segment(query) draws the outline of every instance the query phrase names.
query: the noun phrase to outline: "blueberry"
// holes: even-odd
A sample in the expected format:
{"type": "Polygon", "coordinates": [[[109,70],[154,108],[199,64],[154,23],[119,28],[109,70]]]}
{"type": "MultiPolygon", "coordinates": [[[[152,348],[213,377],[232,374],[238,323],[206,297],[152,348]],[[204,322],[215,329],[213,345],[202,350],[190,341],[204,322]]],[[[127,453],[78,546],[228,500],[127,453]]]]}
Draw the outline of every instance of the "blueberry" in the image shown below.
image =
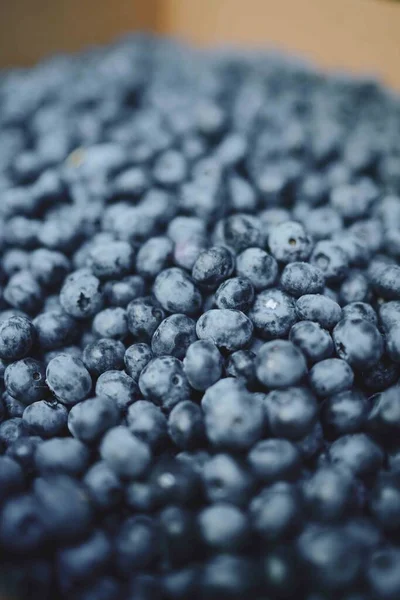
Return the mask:
{"type": "Polygon", "coordinates": [[[89,468],[85,475],[83,480],[85,484],[91,500],[94,506],[100,510],[107,510],[118,505],[123,495],[123,484],[113,470],[103,461],[99,461],[89,468]]]}
{"type": "Polygon", "coordinates": [[[183,369],[183,365],[177,358],[168,356],[153,358],[144,368],[141,373],[139,379],[139,387],[144,397],[152,400],[166,409],[170,409],[181,400],[185,400],[190,394],[190,387],[183,369]]]}
{"type": "Polygon", "coordinates": [[[349,264],[349,258],[345,251],[335,242],[327,240],[317,242],[310,257],[311,264],[319,268],[323,273],[327,282],[330,283],[340,282],[345,278],[348,272],[349,264]]]}
{"type": "Polygon", "coordinates": [[[237,600],[248,597],[256,597],[257,589],[260,584],[260,576],[257,563],[252,558],[238,554],[230,553],[217,553],[208,559],[205,563],[203,569],[200,589],[203,597],[209,599],[225,598],[231,600],[237,600]]]}
{"type": "Polygon", "coordinates": [[[35,340],[35,329],[30,320],[21,316],[15,315],[7,319],[0,324],[0,358],[7,360],[17,360],[22,358],[29,353],[35,340]]]}
{"type": "Polygon", "coordinates": [[[361,272],[355,271],[350,273],[348,277],[341,284],[339,297],[342,305],[347,305],[354,302],[365,302],[369,300],[370,296],[370,288],[368,278],[361,272]]]}
{"type": "Polygon", "coordinates": [[[214,289],[223,281],[230,277],[234,269],[234,259],[230,251],[226,248],[222,246],[212,246],[211,248],[202,251],[198,256],[192,268],[192,276],[194,281],[199,285],[207,289],[214,289]]]}
{"type": "Polygon", "coordinates": [[[106,338],[102,338],[87,345],[83,352],[83,362],[89,372],[96,378],[106,371],[111,370],[122,369],[124,364],[125,347],[121,341],[106,338]]]}
{"type": "Polygon", "coordinates": [[[26,312],[30,314],[34,314],[38,312],[43,302],[43,293],[40,286],[29,271],[23,270],[12,275],[3,291],[4,300],[11,306],[15,308],[26,312]]]}
{"type": "Polygon", "coordinates": [[[325,283],[325,278],[321,270],[317,267],[305,262],[293,262],[286,265],[282,273],[280,282],[283,290],[289,294],[298,297],[308,294],[317,294],[322,293],[325,283]]]}
{"type": "Polygon", "coordinates": [[[373,594],[385,600],[395,600],[398,596],[400,592],[400,572],[399,568],[400,562],[400,552],[397,547],[386,546],[388,547],[379,548],[374,551],[369,558],[366,570],[366,578],[373,594]]]}
{"type": "Polygon", "coordinates": [[[39,435],[43,437],[52,437],[58,435],[64,431],[67,425],[68,413],[66,408],[61,403],[54,401],[51,402],[42,400],[33,403],[25,408],[23,415],[23,422],[29,432],[34,435],[39,435]]]}
{"type": "Polygon", "coordinates": [[[284,598],[296,597],[301,587],[301,580],[303,575],[300,571],[296,554],[293,549],[285,545],[279,545],[274,548],[269,549],[263,558],[263,580],[269,594],[273,594],[273,598],[286,599],[284,598]]]}
{"type": "Polygon", "coordinates": [[[100,338],[110,338],[118,340],[121,340],[127,337],[128,333],[128,322],[126,310],[121,307],[117,307],[113,308],[107,308],[97,313],[93,320],[92,326],[92,330],[95,335],[100,338]]]}
{"type": "Polygon", "coordinates": [[[374,325],[377,325],[378,319],[375,311],[371,305],[363,302],[352,302],[343,307],[342,312],[342,319],[362,319],[374,325]]]}
{"type": "Polygon", "coordinates": [[[44,516],[41,512],[36,500],[32,494],[25,494],[13,498],[7,501],[2,508],[0,520],[0,539],[2,546],[10,551],[19,552],[27,552],[37,550],[45,538],[45,530],[43,521],[44,516]]]}
{"type": "Polygon", "coordinates": [[[35,455],[37,446],[42,442],[42,438],[35,436],[29,436],[25,435],[16,439],[10,444],[6,450],[6,455],[8,456],[20,464],[26,474],[30,475],[31,473],[35,471],[35,455]]]}
{"type": "Polygon", "coordinates": [[[298,541],[299,554],[309,580],[316,588],[337,593],[355,583],[361,571],[361,555],[359,547],[345,536],[339,527],[316,525],[310,524],[301,534],[298,541]]]}
{"type": "Polygon", "coordinates": [[[240,277],[247,278],[250,280],[255,290],[259,291],[264,289],[273,285],[276,279],[278,271],[278,266],[276,260],[270,255],[260,248],[248,248],[237,256],[237,272],[240,277]]]}
{"type": "Polygon", "coordinates": [[[368,416],[368,426],[375,432],[383,436],[396,437],[398,431],[400,427],[399,385],[397,386],[389,387],[374,396],[370,399],[371,404],[368,416]]]}
{"type": "Polygon", "coordinates": [[[127,505],[132,511],[136,511],[140,513],[147,512],[152,512],[156,507],[156,501],[155,492],[151,484],[147,481],[130,481],[125,487],[125,501],[127,505]]]}
{"type": "Polygon", "coordinates": [[[348,468],[355,476],[361,477],[373,474],[381,468],[384,458],[384,453],[380,447],[367,435],[363,433],[356,433],[344,435],[333,442],[329,450],[329,457],[332,463],[348,468]]]}
{"type": "Polygon", "coordinates": [[[183,461],[174,460],[172,457],[164,456],[158,460],[152,469],[150,475],[150,484],[153,490],[155,500],[159,506],[165,506],[171,504],[186,505],[198,500],[199,494],[199,480],[198,475],[193,468],[193,466],[183,461]]]}
{"type": "Polygon", "coordinates": [[[119,568],[122,572],[129,573],[135,570],[142,570],[152,566],[159,553],[159,538],[156,525],[152,519],[146,516],[135,516],[127,519],[121,524],[121,528],[115,540],[116,556],[116,561],[119,568]]]}
{"type": "Polygon", "coordinates": [[[71,438],[56,438],[43,441],[37,448],[35,456],[35,461],[37,469],[42,475],[57,474],[61,473],[73,476],[79,476],[85,471],[89,463],[89,450],[81,441],[71,438]]]}
{"type": "Polygon", "coordinates": [[[307,216],[307,229],[310,235],[312,235],[314,239],[319,240],[325,239],[338,232],[343,233],[343,220],[339,213],[333,208],[328,205],[310,210],[307,216]]]}
{"type": "Polygon", "coordinates": [[[201,408],[193,402],[188,400],[179,403],[173,408],[169,416],[168,423],[168,432],[170,437],[177,447],[181,449],[189,449],[194,448],[201,444],[204,440],[204,423],[201,408]]]}
{"type": "Polygon", "coordinates": [[[183,314],[173,314],[162,321],[152,336],[151,345],[152,352],[155,356],[170,355],[180,359],[183,359],[189,346],[196,340],[196,325],[193,319],[183,314]]]}
{"type": "Polygon", "coordinates": [[[167,236],[160,236],[158,237],[152,237],[143,244],[138,252],[136,259],[136,267],[137,273],[146,279],[154,279],[162,270],[166,268],[171,261],[173,250],[173,243],[167,236]]]}
{"type": "Polygon", "coordinates": [[[310,371],[310,385],[318,397],[327,397],[345,390],[351,388],[354,380],[354,375],[352,370],[346,361],[336,358],[331,358],[322,361],[314,365],[310,371]]]}
{"type": "Polygon", "coordinates": [[[291,329],[289,335],[289,340],[299,348],[305,356],[309,363],[315,363],[332,356],[334,347],[332,339],[328,331],[322,328],[320,324],[310,321],[305,320],[294,324],[291,329]]]}
{"type": "Polygon", "coordinates": [[[131,245],[125,241],[111,241],[102,245],[96,244],[90,253],[88,263],[93,274],[100,279],[109,279],[120,278],[131,273],[133,264],[133,251],[131,245]]]}
{"type": "Polygon", "coordinates": [[[58,551],[56,559],[57,568],[61,578],[71,584],[84,580],[90,579],[104,570],[110,562],[112,553],[112,547],[110,541],[103,531],[99,530],[95,530],[88,538],[74,545],[63,548],[58,551]]]}
{"type": "Polygon", "coordinates": [[[225,219],[222,224],[223,238],[226,244],[233,249],[237,254],[248,248],[253,247],[262,247],[265,245],[263,232],[259,222],[255,217],[242,213],[238,213],[225,219]]]}
{"type": "Polygon", "coordinates": [[[15,273],[22,270],[28,270],[29,266],[29,254],[27,251],[16,248],[12,248],[4,252],[2,262],[2,269],[5,274],[9,277],[15,273]]]}
{"type": "Polygon", "coordinates": [[[355,433],[361,431],[364,427],[367,420],[369,409],[368,403],[364,395],[359,391],[354,389],[352,390],[346,390],[335,394],[326,399],[321,406],[321,420],[328,434],[334,437],[349,433],[355,433]]]}
{"type": "Polygon", "coordinates": [[[271,253],[279,262],[288,263],[307,260],[311,253],[313,245],[312,241],[301,224],[294,221],[288,221],[272,226],[269,230],[268,243],[271,253]]]}
{"type": "Polygon", "coordinates": [[[198,518],[200,537],[207,546],[218,551],[230,551],[239,549],[245,545],[248,540],[249,524],[246,515],[238,507],[225,503],[216,503],[200,511],[198,518]]]}
{"type": "Polygon", "coordinates": [[[361,373],[362,385],[368,392],[378,392],[382,391],[396,383],[400,375],[400,370],[399,366],[393,362],[384,354],[381,360],[371,368],[361,373]]]}
{"type": "Polygon", "coordinates": [[[59,401],[68,406],[78,403],[88,395],[92,386],[92,381],[89,373],[85,366],[81,360],[72,356],[65,354],[60,354],[51,360],[47,366],[46,373],[46,382],[50,390],[59,401]]]}
{"type": "Polygon", "coordinates": [[[172,267],[160,272],[155,280],[153,289],[155,297],[164,309],[169,312],[186,314],[190,316],[196,314],[200,309],[202,302],[201,294],[190,277],[183,270],[176,267],[172,267]]]}
{"type": "Polygon", "coordinates": [[[351,504],[353,489],[353,483],[351,475],[345,470],[326,465],[318,469],[309,477],[302,482],[302,490],[305,506],[312,519],[330,523],[340,520],[349,508],[351,504]]]}
{"type": "Polygon", "coordinates": [[[228,189],[232,206],[235,212],[248,212],[250,213],[256,209],[257,205],[257,198],[254,190],[247,180],[236,175],[232,175],[228,181],[228,189]]]}
{"type": "Polygon", "coordinates": [[[131,377],[122,371],[115,370],[111,370],[103,373],[97,380],[95,390],[97,396],[104,397],[110,399],[118,408],[122,412],[126,411],[130,404],[137,400],[139,394],[138,387],[131,377]]]}
{"type": "Polygon", "coordinates": [[[47,392],[47,387],[45,381],[45,372],[44,365],[40,362],[31,358],[26,358],[10,364],[6,369],[4,375],[4,381],[7,392],[13,397],[25,405],[27,405],[39,400],[45,396],[47,392]]]}
{"type": "Polygon", "coordinates": [[[146,471],[150,464],[151,460],[151,454],[148,445],[133,435],[127,427],[121,426],[110,428],[103,438],[100,447],[100,455],[107,465],[119,476],[123,478],[135,478],[139,477],[146,471]]]}
{"type": "Polygon", "coordinates": [[[195,234],[191,237],[186,233],[184,238],[176,240],[173,255],[173,261],[175,265],[184,269],[191,271],[199,255],[207,246],[207,240],[203,235],[195,234]]]}
{"type": "Polygon", "coordinates": [[[196,390],[203,391],[220,379],[222,373],[223,361],[221,354],[213,341],[207,339],[195,341],[188,347],[183,363],[183,367],[187,378],[191,386],[196,390]]]}
{"type": "Polygon", "coordinates": [[[396,265],[385,264],[383,263],[379,263],[370,267],[369,274],[371,284],[375,292],[385,299],[390,300],[396,300],[400,299],[400,267],[396,265]]]}
{"type": "Polygon", "coordinates": [[[49,289],[53,289],[60,285],[71,268],[69,259],[62,253],[54,250],[50,250],[46,248],[40,248],[33,251],[30,256],[30,268],[35,278],[39,284],[44,286],[49,289]]]}
{"type": "Polygon", "coordinates": [[[79,333],[77,322],[74,318],[61,310],[53,310],[41,313],[33,321],[37,336],[37,340],[41,348],[46,351],[58,349],[71,344],[77,340],[79,333]]]}
{"type": "Polygon", "coordinates": [[[67,277],[60,292],[60,302],[66,313],[78,319],[85,319],[93,316],[103,308],[103,296],[99,279],[83,269],[80,271],[76,271],[67,277]]]}
{"type": "Polygon", "coordinates": [[[223,282],[218,288],[215,293],[215,303],[218,308],[223,309],[235,309],[247,312],[253,302],[254,296],[254,289],[252,284],[249,279],[241,277],[234,277],[223,282]]]}
{"type": "Polygon", "coordinates": [[[256,354],[250,350],[239,350],[232,353],[229,357],[226,364],[226,373],[232,377],[241,378],[250,385],[255,381],[255,360],[256,354]]]}
{"type": "Polygon", "coordinates": [[[98,439],[109,429],[118,424],[120,416],[120,411],[118,406],[114,399],[107,397],[93,397],[75,404],[71,409],[68,416],[68,428],[72,435],[77,438],[86,443],[92,443],[98,439]]]}
{"type": "Polygon", "coordinates": [[[248,345],[253,333],[253,327],[252,323],[246,315],[240,311],[228,309],[214,309],[204,312],[197,321],[196,332],[200,339],[210,339],[220,348],[230,351],[237,350],[248,345]]]}
{"type": "Polygon", "coordinates": [[[249,312],[248,315],[260,336],[266,339],[271,339],[280,337],[284,337],[288,334],[290,329],[297,319],[294,300],[288,295],[277,289],[271,289],[260,292],[256,297],[254,303],[249,312]]]}
{"type": "Polygon", "coordinates": [[[140,374],[143,369],[153,357],[153,354],[151,350],[150,346],[144,343],[138,343],[128,347],[126,350],[124,357],[125,368],[131,378],[137,383],[139,379],[140,374]]]}
{"type": "Polygon", "coordinates": [[[143,400],[138,400],[128,408],[126,419],[127,425],[132,433],[138,438],[155,450],[164,447],[167,435],[167,420],[160,408],[156,406],[151,402],[143,400]]]}
{"type": "Polygon", "coordinates": [[[296,303],[296,310],[299,319],[317,322],[322,327],[325,329],[332,329],[340,320],[342,311],[338,304],[326,296],[319,294],[307,294],[299,298],[296,303]]]}
{"type": "Polygon", "coordinates": [[[196,519],[193,512],[178,505],[169,505],[160,512],[158,518],[158,525],[160,529],[162,547],[163,549],[163,562],[169,570],[174,567],[180,566],[187,567],[193,557],[195,556],[198,545],[198,535],[196,519]]]}
{"type": "Polygon", "coordinates": [[[240,380],[231,378],[227,378],[220,381],[208,388],[202,399],[206,432],[208,439],[213,446],[234,449],[242,449],[249,448],[261,437],[264,427],[264,421],[262,405],[258,398],[248,392],[240,380]]]}
{"type": "Polygon", "coordinates": [[[299,499],[299,493],[293,485],[285,482],[279,482],[263,488],[259,494],[253,497],[249,508],[251,521],[254,528],[260,537],[268,543],[274,543],[292,537],[297,530],[301,522],[301,509],[299,499]]]}
{"type": "Polygon", "coordinates": [[[0,456],[0,499],[2,503],[5,498],[22,490],[24,486],[24,473],[19,463],[9,456],[0,456]]]}
{"type": "Polygon", "coordinates": [[[301,439],[296,441],[295,444],[301,455],[305,460],[311,459],[321,452],[324,445],[324,439],[323,430],[321,425],[318,420],[314,425],[310,432],[301,439]]]}
{"type": "Polygon", "coordinates": [[[247,505],[252,493],[254,485],[254,478],[246,466],[233,456],[229,454],[216,454],[207,461],[201,473],[205,495],[210,502],[229,502],[236,505],[243,506],[247,505]]]}
{"type": "Polygon", "coordinates": [[[285,439],[274,439],[262,440],[256,443],[250,451],[247,459],[251,470],[259,481],[266,483],[271,483],[275,481],[288,480],[294,479],[301,467],[301,458],[299,452],[293,443],[285,439]]]}
{"type": "Polygon", "coordinates": [[[273,436],[291,439],[300,439],[310,432],[317,418],[317,403],[315,398],[307,388],[295,387],[290,387],[285,389],[272,391],[264,398],[264,406],[268,427],[273,436]]]}
{"type": "Polygon", "coordinates": [[[165,314],[163,310],[153,298],[149,297],[140,297],[130,302],[127,307],[128,326],[129,330],[137,341],[148,342],[157,328],[165,317],[165,314]]]}
{"type": "Polygon", "coordinates": [[[45,533],[49,538],[63,542],[77,540],[88,531],[93,517],[92,510],[88,495],[82,484],[66,475],[55,474],[50,476],[36,478],[34,482],[34,502],[44,522],[45,533]]]}
{"type": "Polygon", "coordinates": [[[369,508],[372,514],[382,529],[391,533],[397,533],[400,527],[400,481],[398,475],[394,473],[381,473],[374,485],[369,497],[369,508]]]}
{"type": "Polygon", "coordinates": [[[307,371],[306,361],[302,353],[295,345],[288,341],[284,340],[277,340],[265,343],[260,349],[256,358],[256,375],[261,384],[267,388],[278,388],[291,386],[300,381],[307,371]]]}
{"type": "Polygon", "coordinates": [[[341,358],[345,359],[352,367],[360,369],[371,367],[378,362],[383,353],[383,340],[379,331],[375,325],[363,319],[347,319],[338,322],[333,332],[333,338],[337,355],[341,358]]]}
{"type": "Polygon", "coordinates": [[[131,275],[118,280],[107,281],[104,286],[104,296],[107,302],[113,306],[120,306],[124,308],[133,300],[139,297],[143,296],[145,286],[143,278],[137,275],[131,275]]]}

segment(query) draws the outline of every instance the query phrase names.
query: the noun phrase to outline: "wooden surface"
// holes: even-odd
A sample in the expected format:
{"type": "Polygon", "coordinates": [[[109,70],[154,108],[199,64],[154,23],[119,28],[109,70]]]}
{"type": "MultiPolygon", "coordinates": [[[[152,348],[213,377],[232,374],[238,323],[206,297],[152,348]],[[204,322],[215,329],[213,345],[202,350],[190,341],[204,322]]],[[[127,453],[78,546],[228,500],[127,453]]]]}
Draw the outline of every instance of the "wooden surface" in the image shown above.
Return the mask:
{"type": "Polygon", "coordinates": [[[400,91],[400,3],[381,0],[164,0],[163,5],[163,28],[170,33],[199,44],[214,44],[231,43],[261,47],[267,45],[301,53],[323,67],[345,69],[376,75],[400,91]]]}
{"type": "Polygon", "coordinates": [[[393,87],[400,90],[400,2],[385,0],[0,0],[0,65],[4,66],[33,64],[42,57],[58,52],[78,50],[89,45],[109,42],[117,36],[138,29],[152,30],[164,34],[177,36],[200,45],[231,43],[235,45],[276,47],[298,53],[324,67],[352,70],[356,72],[376,75],[393,87]]]}

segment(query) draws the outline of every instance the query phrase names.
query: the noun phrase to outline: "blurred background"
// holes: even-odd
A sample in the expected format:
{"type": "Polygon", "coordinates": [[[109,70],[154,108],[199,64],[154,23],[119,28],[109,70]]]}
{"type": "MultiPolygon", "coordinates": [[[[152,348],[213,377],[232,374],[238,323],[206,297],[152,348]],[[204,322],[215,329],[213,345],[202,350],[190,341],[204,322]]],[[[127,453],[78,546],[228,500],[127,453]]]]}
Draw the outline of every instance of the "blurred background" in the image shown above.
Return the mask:
{"type": "Polygon", "coordinates": [[[30,65],[44,57],[61,51],[75,51],[91,45],[105,43],[122,34],[139,29],[182,38],[201,45],[226,43],[253,46],[272,46],[298,53],[322,66],[350,70],[369,75],[375,75],[395,89],[400,90],[400,2],[392,0],[97,0],[0,0],[0,66],[30,65]]]}

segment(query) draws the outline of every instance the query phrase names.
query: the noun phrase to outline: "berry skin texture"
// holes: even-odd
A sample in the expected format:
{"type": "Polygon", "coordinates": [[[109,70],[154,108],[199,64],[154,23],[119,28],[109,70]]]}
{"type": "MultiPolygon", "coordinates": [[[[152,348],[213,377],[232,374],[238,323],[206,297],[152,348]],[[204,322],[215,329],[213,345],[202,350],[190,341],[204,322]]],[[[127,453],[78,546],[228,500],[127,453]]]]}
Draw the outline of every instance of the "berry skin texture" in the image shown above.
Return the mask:
{"type": "Polygon", "coordinates": [[[190,394],[190,387],[185,374],[182,363],[176,357],[163,356],[151,360],[142,371],[139,378],[139,387],[144,397],[149,399],[160,405],[165,409],[169,410],[179,402],[188,398],[190,394]]]}
{"type": "Polygon", "coordinates": [[[194,263],[192,270],[192,279],[199,285],[209,289],[214,289],[223,281],[227,279],[232,273],[234,269],[234,259],[232,253],[226,248],[222,246],[214,246],[201,252],[194,263]]]}
{"type": "Polygon", "coordinates": [[[50,390],[59,401],[68,406],[74,405],[84,399],[89,393],[92,387],[92,380],[90,374],[81,360],[66,354],[60,354],[49,362],[46,371],[46,382],[50,390]]]}
{"type": "Polygon", "coordinates": [[[292,262],[286,265],[282,273],[280,281],[282,289],[289,294],[298,297],[305,295],[320,294],[322,293],[325,285],[325,278],[323,272],[317,267],[305,262],[292,262]]]}
{"type": "Polygon", "coordinates": [[[317,323],[313,321],[301,321],[294,324],[289,333],[289,340],[299,348],[305,356],[309,363],[316,363],[332,356],[334,348],[333,340],[330,334],[317,323]]]}
{"type": "Polygon", "coordinates": [[[282,340],[277,340],[265,343],[260,349],[256,358],[256,376],[260,383],[267,388],[281,388],[294,385],[301,380],[307,371],[306,361],[302,353],[295,345],[288,341],[282,340]]]}
{"type": "Polygon", "coordinates": [[[198,320],[196,326],[196,330],[197,336],[201,339],[209,339],[213,341],[218,348],[225,349],[229,351],[235,351],[247,346],[253,334],[253,324],[245,314],[240,311],[228,309],[212,309],[204,313],[198,320]]]}
{"type": "Polygon", "coordinates": [[[202,405],[207,438],[213,446],[234,449],[242,449],[250,447],[261,437],[264,427],[264,418],[262,404],[255,396],[247,392],[243,384],[238,379],[228,378],[221,380],[209,388],[203,396],[202,405]]]}
{"type": "Polygon", "coordinates": [[[257,333],[264,339],[272,339],[286,336],[297,319],[294,300],[288,295],[277,289],[271,289],[260,292],[256,297],[254,303],[249,312],[248,315],[252,322],[257,333]]]}
{"type": "Polygon", "coordinates": [[[153,357],[153,354],[151,350],[150,346],[144,343],[138,343],[128,347],[125,352],[124,359],[125,368],[129,376],[137,383],[141,372],[143,369],[153,357]]]}
{"type": "Polygon", "coordinates": [[[196,325],[194,320],[183,314],[175,314],[168,317],[162,321],[152,336],[151,344],[151,348],[154,356],[170,355],[180,359],[183,359],[190,344],[196,341],[196,325]]]}
{"type": "Polygon", "coordinates": [[[216,345],[210,339],[194,341],[188,348],[183,363],[183,367],[187,378],[192,388],[199,391],[204,391],[219,380],[221,376],[223,368],[223,359],[216,345]]]}
{"type": "Polygon", "coordinates": [[[337,355],[348,362],[353,368],[364,369],[368,368],[376,364],[380,359],[383,353],[383,341],[382,336],[376,326],[373,324],[361,319],[344,319],[337,324],[333,332],[333,338],[337,355]]]}
{"type": "Polygon", "coordinates": [[[41,400],[26,407],[22,416],[24,424],[31,434],[35,435],[39,435],[46,438],[55,436],[64,432],[67,424],[68,412],[65,406],[58,402],[41,400]]]}
{"type": "Polygon", "coordinates": [[[252,284],[249,279],[241,277],[233,277],[233,278],[225,280],[218,288],[215,293],[215,304],[220,309],[235,309],[243,312],[247,312],[254,300],[254,289],[252,284]]]}
{"type": "Polygon", "coordinates": [[[307,259],[311,253],[313,244],[312,241],[301,224],[293,221],[286,221],[286,222],[275,225],[270,229],[268,237],[268,243],[271,253],[279,262],[286,263],[303,261],[307,259]]]}
{"type": "Polygon", "coordinates": [[[236,270],[239,277],[248,278],[256,291],[260,291],[273,285],[277,277],[278,271],[278,265],[275,258],[260,248],[248,248],[236,257],[236,270]]]}
{"type": "Polygon", "coordinates": [[[307,320],[315,322],[325,329],[330,330],[338,323],[341,318],[341,309],[339,305],[331,299],[321,294],[308,294],[300,297],[296,303],[296,309],[299,320],[307,320]]]}
{"type": "Polygon", "coordinates": [[[298,439],[302,438],[310,432],[317,418],[317,403],[315,398],[311,392],[306,388],[297,387],[290,387],[285,389],[272,391],[264,398],[264,405],[267,422],[269,430],[274,437],[282,437],[288,439],[298,439]]]}
{"type": "Polygon", "coordinates": [[[200,309],[202,302],[201,294],[190,277],[183,270],[176,267],[172,267],[163,271],[156,277],[153,288],[154,294],[163,309],[169,312],[188,314],[189,316],[197,314],[200,309]]]}
{"type": "Polygon", "coordinates": [[[65,281],[60,293],[60,302],[66,313],[75,318],[80,319],[85,319],[93,316],[103,308],[103,296],[100,287],[100,280],[96,277],[83,270],[69,275],[65,281]]]}
{"type": "Polygon", "coordinates": [[[23,404],[28,405],[39,400],[45,396],[47,392],[47,388],[45,380],[45,372],[44,365],[40,362],[31,358],[26,358],[10,364],[6,369],[4,375],[4,382],[7,392],[14,398],[23,404]]]}
{"type": "Polygon", "coordinates": [[[30,320],[21,316],[15,315],[4,321],[0,325],[0,358],[7,360],[19,360],[28,354],[31,349],[35,339],[35,330],[30,320]]]}
{"type": "Polygon", "coordinates": [[[114,473],[120,477],[129,479],[139,477],[145,472],[149,465],[151,460],[151,454],[147,445],[132,434],[127,427],[121,426],[110,428],[103,438],[100,447],[100,454],[102,458],[114,473]]]}
{"type": "Polygon", "coordinates": [[[88,444],[92,443],[108,430],[118,424],[120,415],[120,411],[116,402],[112,399],[105,397],[95,397],[80,402],[72,407],[68,416],[68,428],[73,436],[88,444]]]}
{"type": "Polygon", "coordinates": [[[349,265],[349,259],[346,253],[339,245],[331,241],[325,240],[317,243],[314,248],[310,258],[311,264],[319,268],[323,273],[327,282],[329,283],[342,281],[347,276],[349,265]]]}
{"type": "Polygon", "coordinates": [[[313,366],[309,373],[310,384],[316,395],[320,397],[327,397],[345,390],[351,388],[354,380],[354,374],[350,366],[343,359],[331,358],[322,361],[313,366]]]}

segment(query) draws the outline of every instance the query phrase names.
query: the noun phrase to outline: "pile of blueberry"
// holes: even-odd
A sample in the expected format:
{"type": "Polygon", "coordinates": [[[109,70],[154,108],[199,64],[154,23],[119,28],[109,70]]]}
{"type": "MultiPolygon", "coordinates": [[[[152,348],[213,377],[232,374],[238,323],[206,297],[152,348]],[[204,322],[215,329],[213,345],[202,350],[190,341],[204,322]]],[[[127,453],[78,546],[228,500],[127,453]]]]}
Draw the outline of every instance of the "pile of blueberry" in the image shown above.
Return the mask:
{"type": "Polygon", "coordinates": [[[300,62],[265,53],[201,52],[141,35],[80,55],[54,58],[32,69],[4,71],[0,77],[0,564],[0,593],[10,599],[139,600],[400,600],[400,99],[373,81],[320,73],[300,62]]]}

